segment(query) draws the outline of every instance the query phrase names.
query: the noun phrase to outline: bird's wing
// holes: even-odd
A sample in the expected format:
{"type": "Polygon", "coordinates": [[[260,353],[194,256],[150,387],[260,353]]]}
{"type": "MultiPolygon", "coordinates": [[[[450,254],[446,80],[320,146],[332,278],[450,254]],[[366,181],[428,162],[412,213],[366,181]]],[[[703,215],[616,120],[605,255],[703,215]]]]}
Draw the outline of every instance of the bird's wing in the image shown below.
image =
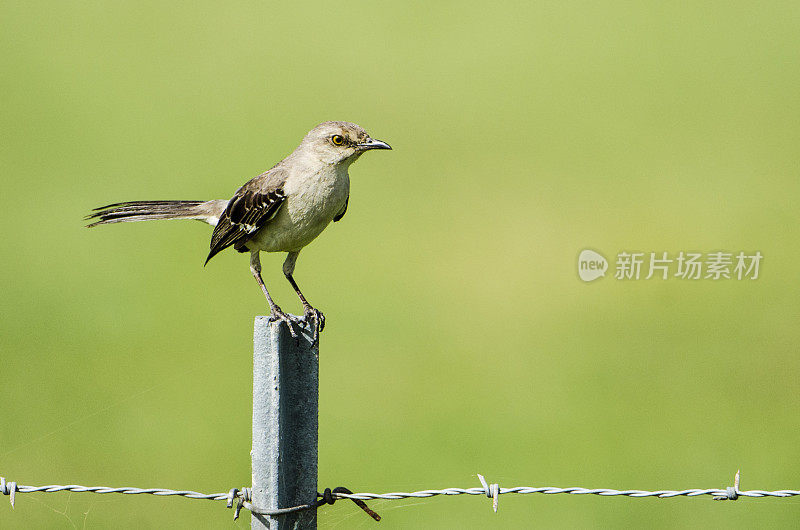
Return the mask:
{"type": "Polygon", "coordinates": [[[286,172],[276,167],[254,178],[239,189],[229,201],[214,230],[206,263],[215,255],[226,248],[237,243],[243,242],[250,236],[276,215],[285,198],[283,187],[286,180],[286,172]]]}
{"type": "Polygon", "coordinates": [[[333,222],[337,222],[343,218],[347,210],[348,205],[349,201],[349,195],[348,195],[343,208],[333,219],[333,222]]]}

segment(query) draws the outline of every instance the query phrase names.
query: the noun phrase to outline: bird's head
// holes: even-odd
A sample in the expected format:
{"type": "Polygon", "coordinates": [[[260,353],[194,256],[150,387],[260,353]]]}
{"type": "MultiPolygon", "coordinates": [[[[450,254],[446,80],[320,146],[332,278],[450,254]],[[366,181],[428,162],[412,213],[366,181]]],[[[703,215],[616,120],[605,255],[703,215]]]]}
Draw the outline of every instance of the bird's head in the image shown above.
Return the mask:
{"type": "Polygon", "coordinates": [[[387,143],[371,138],[363,128],[354,123],[338,121],[328,121],[320,124],[310,131],[305,137],[298,148],[306,156],[311,155],[316,159],[326,164],[336,165],[344,163],[348,166],[366,151],[376,149],[392,149],[387,143]]]}

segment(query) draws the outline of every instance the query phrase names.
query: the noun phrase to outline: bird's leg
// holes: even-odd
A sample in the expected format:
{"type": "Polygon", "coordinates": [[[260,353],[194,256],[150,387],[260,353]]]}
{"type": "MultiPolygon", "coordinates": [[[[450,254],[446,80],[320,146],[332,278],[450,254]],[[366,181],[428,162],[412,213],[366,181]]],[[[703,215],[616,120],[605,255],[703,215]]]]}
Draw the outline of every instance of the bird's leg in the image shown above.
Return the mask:
{"type": "Polygon", "coordinates": [[[319,333],[324,329],[325,323],[325,318],[323,313],[317,309],[313,308],[302,293],[293,277],[294,270],[299,251],[288,253],[287,257],[283,265],[283,270],[284,274],[299,297],[304,309],[304,313],[310,325],[313,318],[313,342],[317,344],[319,333]]]}
{"type": "Polygon", "coordinates": [[[297,339],[297,335],[292,326],[292,319],[277,306],[272,299],[265,285],[261,276],[261,267],[259,253],[257,252],[251,252],[250,267],[252,273],[263,292],[270,306],[270,320],[275,321],[279,320],[286,323],[292,336],[297,339]]]}

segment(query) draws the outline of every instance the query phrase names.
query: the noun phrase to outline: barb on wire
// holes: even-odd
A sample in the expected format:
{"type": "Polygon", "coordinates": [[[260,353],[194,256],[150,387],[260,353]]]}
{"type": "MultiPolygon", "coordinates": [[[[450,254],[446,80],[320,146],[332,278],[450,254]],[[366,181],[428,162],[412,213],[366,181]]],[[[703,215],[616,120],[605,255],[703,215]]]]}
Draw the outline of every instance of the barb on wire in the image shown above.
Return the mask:
{"type": "Polygon", "coordinates": [[[494,501],[492,503],[493,511],[496,513],[498,509],[498,499],[500,491],[499,484],[493,483],[495,484],[488,485],[483,475],[477,474],[478,477],[483,487],[486,496],[494,501]]]}
{"type": "Polygon", "coordinates": [[[190,499],[225,500],[227,508],[234,508],[234,519],[238,518],[242,508],[261,515],[276,516],[304,510],[316,509],[341,499],[350,499],[376,521],[380,521],[380,516],[368,507],[364,501],[375,500],[392,500],[412,498],[429,498],[437,496],[470,495],[483,495],[492,499],[492,508],[497,511],[499,494],[563,494],[613,496],[626,496],[632,498],[650,497],[664,499],[682,496],[691,497],[711,495],[714,500],[736,500],[742,497],[760,498],[765,497],[783,498],[800,496],[800,490],[788,490],[766,491],[761,490],[739,491],[740,471],[736,472],[733,486],[721,489],[654,490],[619,490],[603,488],[593,489],[578,487],[531,487],[521,486],[504,488],[495,483],[489,484],[479,473],[480,487],[435,489],[414,492],[370,493],[355,493],[343,487],[325,489],[323,493],[317,493],[317,498],[307,504],[273,510],[263,510],[251,505],[251,489],[246,487],[240,489],[234,488],[225,493],[206,494],[187,490],[174,490],[159,488],[148,488],[65,485],[25,486],[0,476],[0,493],[9,497],[13,508],[16,493],[31,493],[36,492],[51,493],[63,491],[96,493],[149,494],[160,496],[179,496],[190,499]]]}
{"type": "Polygon", "coordinates": [[[734,479],[734,487],[727,487],[724,495],[713,496],[713,500],[732,500],[734,501],[738,499],[739,495],[740,470],[737,470],[734,479]]]}
{"type": "Polygon", "coordinates": [[[5,477],[0,477],[0,492],[4,495],[10,496],[10,503],[13,510],[15,503],[15,495],[18,490],[16,482],[11,482],[7,484],[5,477]]]}

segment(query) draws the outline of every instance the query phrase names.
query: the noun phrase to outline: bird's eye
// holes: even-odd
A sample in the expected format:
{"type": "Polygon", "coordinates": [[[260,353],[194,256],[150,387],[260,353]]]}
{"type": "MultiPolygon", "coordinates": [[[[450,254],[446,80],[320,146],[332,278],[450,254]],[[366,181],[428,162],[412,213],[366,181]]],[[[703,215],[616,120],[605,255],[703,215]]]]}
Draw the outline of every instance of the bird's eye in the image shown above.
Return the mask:
{"type": "Polygon", "coordinates": [[[344,140],[343,136],[339,135],[333,135],[331,139],[332,143],[337,146],[341,146],[344,142],[344,140]]]}

